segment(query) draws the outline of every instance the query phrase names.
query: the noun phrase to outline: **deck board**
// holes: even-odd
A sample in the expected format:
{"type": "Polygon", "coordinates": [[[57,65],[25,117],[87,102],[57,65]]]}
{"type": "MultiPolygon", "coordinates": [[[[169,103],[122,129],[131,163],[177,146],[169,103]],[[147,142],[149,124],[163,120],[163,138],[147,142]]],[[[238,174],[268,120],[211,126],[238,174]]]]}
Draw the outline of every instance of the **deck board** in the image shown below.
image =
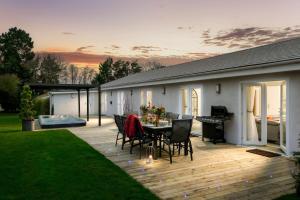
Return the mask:
{"type": "Polygon", "coordinates": [[[151,164],[146,165],[144,156],[140,161],[139,157],[138,148],[134,149],[133,155],[129,154],[129,146],[127,143],[122,151],[120,143],[115,147],[116,128],[112,120],[107,119],[102,127],[93,127],[69,128],[73,133],[85,141],[149,189],[162,199],[273,199],[283,195],[295,192],[294,184],[294,180],[291,175],[291,171],[293,167],[293,162],[284,157],[279,157],[269,158],[246,152],[247,148],[228,144],[220,144],[214,145],[208,142],[202,142],[200,138],[196,137],[192,137],[192,141],[194,152],[194,159],[192,162],[189,156],[178,155],[175,153],[172,166],[169,162],[167,153],[163,152],[162,158],[155,161],[151,164]]]}

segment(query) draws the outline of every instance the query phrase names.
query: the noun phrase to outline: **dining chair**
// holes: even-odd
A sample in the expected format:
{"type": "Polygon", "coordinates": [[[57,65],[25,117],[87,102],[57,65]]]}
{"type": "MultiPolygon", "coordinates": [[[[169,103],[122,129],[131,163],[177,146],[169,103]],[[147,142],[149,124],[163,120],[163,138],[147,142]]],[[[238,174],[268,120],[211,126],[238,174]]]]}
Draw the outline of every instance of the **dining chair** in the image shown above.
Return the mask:
{"type": "Polygon", "coordinates": [[[136,120],[135,124],[137,132],[136,133],[134,137],[130,139],[130,154],[132,154],[133,147],[138,146],[139,146],[140,152],[140,160],[142,156],[142,151],[144,147],[145,144],[149,144],[153,142],[154,140],[150,135],[146,134],[139,124],[137,124],[141,122],[138,120],[136,120]],[[135,143],[136,140],[139,143],[135,143]]]}
{"type": "Polygon", "coordinates": [[[114,115],[115,122],[117,126],[118,130],[117,136],[116,138],[115,147],[117,144],[118,140],[122,140],[122,150],[123,150],[125,143],[129,142],[129,140],[126,140],[126,135],[124,130],[124,126],[126,119],[126,117],[124,116],[118,115],[114,115]],[[122,136],[123,137],[119,137],[120,133],[122,136]]]}
{"type": "Polygon", "coordinates": [[[172,127],[171,134],[166,136],[163,140],[163,144],[166,144],[168,147],[168,153],[170,158],[170,162],[172,165],[172,156],[171,145],[179,145],[179,151],[181,147],[184,147],[185,153],[186,156],[189,151],[190,153],[191,160],[193,160],[193,155],[192,157],[193,151],[192,146],[190,138],[191,129],[192,125],[192,120],[190,119],[180,119],[178,120],[173,120],[172,123],[172,127]]]}
{"type": "Polygon", "coordinates": [[[182,115],[182,119],[193,119],[193,115],[182,115]]]}

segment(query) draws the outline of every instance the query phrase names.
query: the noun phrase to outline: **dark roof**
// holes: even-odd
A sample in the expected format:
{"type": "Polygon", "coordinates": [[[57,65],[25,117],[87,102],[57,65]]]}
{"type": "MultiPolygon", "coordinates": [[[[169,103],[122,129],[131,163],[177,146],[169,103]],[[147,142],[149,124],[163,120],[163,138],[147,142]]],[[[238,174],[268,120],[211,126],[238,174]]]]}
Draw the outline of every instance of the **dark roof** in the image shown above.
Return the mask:
{"type": "Polygon", "coordinates": [[[244,50],[233,52],[195,61],[185,63],[171,66],[165,68],[134,74],[102,85],[102,88],[117,88],[125,85],[128,86],[135,84],[165,80],[168,80],[180,78],[203,75],[207,73],[218,73],[228,69],[235,70],[241,70],[248,69],[254,66],[256,67],[260,67],[260,65],[273,65],[280,62],[296,60],[300,59],[300,37],[292,39],[244,50]]]}
{"type": "Polygon", "coordinates": [[[93,85],[83,84],[29,84],[30,88],[33,89],[49,89],[66,90],[72,90],[85,89],[89,89],[97,87],[98,86],[93,85]]]}

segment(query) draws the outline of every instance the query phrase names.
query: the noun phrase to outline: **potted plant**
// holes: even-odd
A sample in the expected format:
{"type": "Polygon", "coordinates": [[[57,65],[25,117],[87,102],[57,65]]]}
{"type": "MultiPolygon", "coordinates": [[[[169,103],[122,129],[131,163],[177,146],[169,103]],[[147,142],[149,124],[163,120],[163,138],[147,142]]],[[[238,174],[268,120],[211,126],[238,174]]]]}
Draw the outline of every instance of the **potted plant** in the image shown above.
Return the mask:
{"type": "Polygon", "coordinates": [[[24,85],[22,89],[20,103],[20,117],[22,120],[22,130],[25,131],[32,131],[34,126],[34,118],[35,112],[33,109],[34,103],[33,105],[32,92],[29,87],[28,85],[24,85]]]}

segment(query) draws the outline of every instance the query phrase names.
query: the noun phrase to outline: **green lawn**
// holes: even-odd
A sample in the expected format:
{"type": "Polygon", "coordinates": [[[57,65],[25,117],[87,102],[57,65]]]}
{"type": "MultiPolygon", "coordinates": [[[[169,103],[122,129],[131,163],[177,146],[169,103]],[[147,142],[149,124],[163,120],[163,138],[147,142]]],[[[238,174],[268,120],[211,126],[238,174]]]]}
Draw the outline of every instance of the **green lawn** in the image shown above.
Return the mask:
{"type": "Polygon", "coordinates": [[[286,195],[281,197],[275,200],[299,200],[299,196],[298,196],[295,194],[289,194],[291,195],[286,195]]]}
{"type": "Polygon", "coordinates": [[[93,149],[87,144],[75,136],[67,130],[59,130],[32,132],[20,132],[20,122],[16,115],[0,114],[0,199],[157,199],[157,197],[149,191],[102,155],[93,149]]]}

